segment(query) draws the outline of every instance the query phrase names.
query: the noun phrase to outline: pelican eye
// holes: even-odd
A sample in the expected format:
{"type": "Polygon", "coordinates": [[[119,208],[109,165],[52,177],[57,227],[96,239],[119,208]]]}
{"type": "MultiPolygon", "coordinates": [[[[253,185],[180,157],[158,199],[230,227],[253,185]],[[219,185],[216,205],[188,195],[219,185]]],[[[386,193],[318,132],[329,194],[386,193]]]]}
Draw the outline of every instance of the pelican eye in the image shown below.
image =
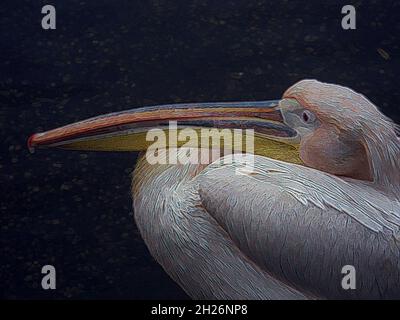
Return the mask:
{"type": "Polygon", "coordinates": [[[302,114],[302,118],[303,122],[307,124],[311,123],[315,121],[315,115],[311,112],[308,110],[304,110],[302,114]]]}

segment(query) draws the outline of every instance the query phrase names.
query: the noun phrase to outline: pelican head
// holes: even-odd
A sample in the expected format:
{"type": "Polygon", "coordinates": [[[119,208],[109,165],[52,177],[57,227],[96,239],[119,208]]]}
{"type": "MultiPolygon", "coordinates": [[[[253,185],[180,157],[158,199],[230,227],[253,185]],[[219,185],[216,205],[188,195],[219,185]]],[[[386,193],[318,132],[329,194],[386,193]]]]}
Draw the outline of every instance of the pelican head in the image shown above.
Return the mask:
{"type": "Polygon", "coordinates": [[[337,85],[322,83],[315,80],[302,80],[286,90],[281,100],[250,102],[201,103],[177,104],[140,108],[99,116],[45,132],[32,135],[29,139],[28,146],[32,150],[36,147],[56,147],[68,149],[103,151],[143,151],[153,142],[146,140],[146,133],[151,129],[157,127],[165,129],[169,120],[178,121],[178,131],[185,127],[199,128],[203,127],[255,129],[255,149],[253,153],[293,163],[299,163],[334,175],[367,181],[371,181],[383,186],[398,185],[400,180],[397,156],[400,152],[395,124],[381,113],[368,99],[348,88],[337,85]]]}
{"type": "Polygon", "coordinates": [[[298,136],[300,157],[305,165],[335,175],[373,182],[383,187],[392,188],[400,183],[398,158],[400,151],[398,138],[396,134],[396,125],[388,118],[382,114],[374,104],[362,95],[348,88],[332,84],[322,83],[315,80],[303,80],[290,87],[284,94],[280,104],[285,124],[295,130],[298,136]]]}

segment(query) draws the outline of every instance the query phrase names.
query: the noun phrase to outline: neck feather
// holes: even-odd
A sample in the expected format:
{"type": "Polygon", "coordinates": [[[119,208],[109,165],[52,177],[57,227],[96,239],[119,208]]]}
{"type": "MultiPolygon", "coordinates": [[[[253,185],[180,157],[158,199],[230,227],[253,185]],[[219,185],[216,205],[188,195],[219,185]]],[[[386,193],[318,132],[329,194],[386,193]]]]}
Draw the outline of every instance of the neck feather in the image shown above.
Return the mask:
{"type": "Polygon", "coordinates": [[[400,141],[395,132],[395,124],[390,121],[385,121],[385,128],[381,127],[382,123],[380,123],[379,129],[377,124],[373,124],[377,128],[372,128],[363,134],[364,140],[369,153],[374,182],[378,187],[383,189],[390,194],[393,194],[396,198],[400,199],[400,141]]]}

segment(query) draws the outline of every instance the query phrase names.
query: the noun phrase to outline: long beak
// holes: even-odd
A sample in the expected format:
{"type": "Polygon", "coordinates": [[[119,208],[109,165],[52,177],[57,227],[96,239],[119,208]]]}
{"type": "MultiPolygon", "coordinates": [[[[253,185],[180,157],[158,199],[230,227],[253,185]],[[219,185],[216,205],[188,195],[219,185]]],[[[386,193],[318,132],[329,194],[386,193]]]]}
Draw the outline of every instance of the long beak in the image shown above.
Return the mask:
{"type": "Polygon", "coordinates": [[[272,101],[245,102],[204,103],[178,104],[139,108],[95,117],[41,133],[33,134],[28,141],[28,146],[31,151],[38,147],[57,147],[66,149],[100,151],[137,151],[144,150],[153,142],[146,139],[146,133],[151,129],[157,128],[168,129],[169,121],[177,121],[177,130],[189,127],[195,129],[207,127],[222,129],[254,129],[257,139],[279,140],[293,137],[297,134],[290,128],[284,124],[277,100],[272,101]]]}

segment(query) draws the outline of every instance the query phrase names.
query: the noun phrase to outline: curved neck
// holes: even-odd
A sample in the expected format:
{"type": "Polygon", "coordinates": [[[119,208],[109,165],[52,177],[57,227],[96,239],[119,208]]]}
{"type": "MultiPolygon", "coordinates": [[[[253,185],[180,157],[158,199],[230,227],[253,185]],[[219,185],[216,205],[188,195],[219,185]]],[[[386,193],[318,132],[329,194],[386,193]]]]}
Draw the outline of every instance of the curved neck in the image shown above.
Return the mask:
{"type": "Polygon", "coordinates": [[[379,134],[373,134],[365,135],[365,140],[366,146],[369,152],[370,162],[372,169],[374,183],[378,189],[381,189],[396,199],[400,199],[400,142],[394,132],[379,132],[379,134]]]}
{"type": "Polygon", "coordinates": [[[191,297],[197,299],[306,299],[303,294],[264,272],[241,252],[229,236],[208,212],[202,207],[196,184],[195,177],[204,167],[200,165],[150,165],[143,156],[138,162],[133,175],[132,191],[134,207],[135,219],[140,232],[151,254],[164,269],[186,292],[191,297]]]}

